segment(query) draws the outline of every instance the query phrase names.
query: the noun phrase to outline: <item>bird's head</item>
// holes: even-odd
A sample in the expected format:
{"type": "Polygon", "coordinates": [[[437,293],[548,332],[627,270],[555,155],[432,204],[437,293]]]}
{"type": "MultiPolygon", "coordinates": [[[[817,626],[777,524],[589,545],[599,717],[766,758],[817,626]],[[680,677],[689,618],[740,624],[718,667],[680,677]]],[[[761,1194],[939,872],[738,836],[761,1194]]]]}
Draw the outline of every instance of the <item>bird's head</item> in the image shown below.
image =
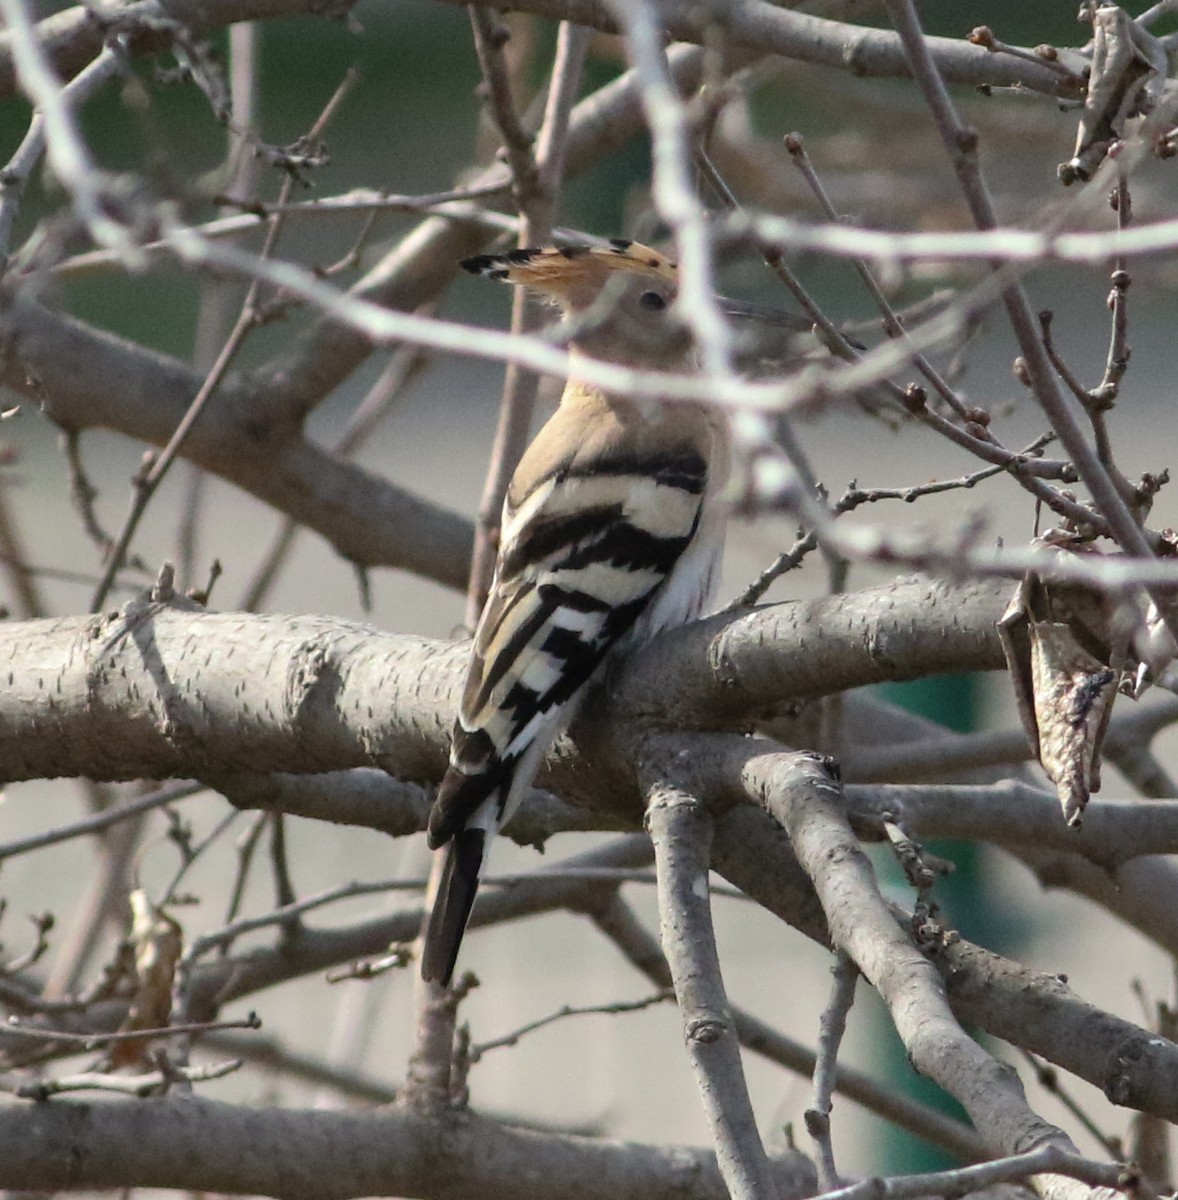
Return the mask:
{"type": "MultiPolygon", "coordinates": [[[[636,242],[614,239],[606,248],[582,244],[523,248],[500,255],[478,255],[460,263],[469,272],[527,288],[561,308],[568,342],[590,356],[621,364],[671,370],[690,367],[692,343],[688,329],[676,312],[678,277],[676,264],[655,250],[636,242]]],[[[798,360],[797,336],[812,330],[810,319],[749,302],[718,297],[719,306],[736,324],[738,357],[744,365],[798,360]]]]}
{"type": "Polygon", "coordinates": [[[502,255],[482,255],[464,260],[461,265],[472,273],[526,287],[560,307],[572,346],[590,356],[622,364],[670,369],[686,366],[691,348],[691,336],[673,308],[677,293],[677,266],[655,250],[635,242],[618,240],[603,248],[580,245],[518,249],[502,255]]]}

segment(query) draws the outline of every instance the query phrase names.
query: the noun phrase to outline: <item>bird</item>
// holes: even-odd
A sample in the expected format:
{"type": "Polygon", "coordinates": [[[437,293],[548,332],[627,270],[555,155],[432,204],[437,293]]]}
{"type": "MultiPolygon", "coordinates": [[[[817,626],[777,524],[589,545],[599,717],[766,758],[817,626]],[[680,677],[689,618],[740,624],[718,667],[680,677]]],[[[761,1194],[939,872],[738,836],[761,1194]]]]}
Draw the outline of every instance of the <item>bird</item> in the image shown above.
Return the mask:
{"type": "Polygon", "coordinates": [[[424,980],[449,986],[490,842],[526,794],[548,748],[607,663],[664,629],[700,616],[711,596],[722,551],[730,440],[724,415],[707,406],[633,399],[578,379],[577,365],[586,358],[660,370],[689,370],[693,356],[692,336],[676,311],[677,267],[668,257],[636,241],[614,240],[608,246],[574,245],[532,247],[462,260],[465,271],[528,289],[559,308],[572,366],[557,409],[525,451],[505,493],[497,558],[487,601],[477,624],[447,768],[428,817],[428,844],[435,851],[446,846],[446,858],[423,934],[421,972],[424,980]]]}

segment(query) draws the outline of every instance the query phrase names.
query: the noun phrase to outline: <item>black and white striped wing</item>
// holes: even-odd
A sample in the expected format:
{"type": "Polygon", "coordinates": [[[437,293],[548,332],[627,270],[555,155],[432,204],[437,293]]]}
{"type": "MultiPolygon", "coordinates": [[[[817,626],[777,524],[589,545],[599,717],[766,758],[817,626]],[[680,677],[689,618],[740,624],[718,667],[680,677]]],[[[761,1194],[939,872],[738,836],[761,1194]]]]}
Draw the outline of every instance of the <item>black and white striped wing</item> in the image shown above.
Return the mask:
{"type": "Polygon", "coordinates": [[[626,464],[545,478],[505,512],[501,550],[490,598],[476,633],[472,662],[455,732],[450,767],[430,819],[430,844],[441,845],[468,822],[491,796],[496,799],[498,825],[531,779],[511,788],[520,764],[539,741],[542,754],[574,701],[610,649],[625,637],[664,587],[694,537],[700,518],[708,468],[695,452],[682,452],[645,465],[640,475],[626,464]]]}
{"type": "Polygon", "coordinates": [[[505,510],[502,546],[490,597],[476,633],[471,666],[452,742],[451,761],[430,814],[428,833],[431,848],[449,844],[443,875],[424,934],[422,977],[448,984],[477,889],[479,874],[490,840],[521,799],[553,737],[572,714],[580,694],[607,654],[649,613],[691,546],[700,520],[708,468],[696,453],[681,453],[648,465],[641,475],[623,466],[555,473],[541,480],[505,510]]]}

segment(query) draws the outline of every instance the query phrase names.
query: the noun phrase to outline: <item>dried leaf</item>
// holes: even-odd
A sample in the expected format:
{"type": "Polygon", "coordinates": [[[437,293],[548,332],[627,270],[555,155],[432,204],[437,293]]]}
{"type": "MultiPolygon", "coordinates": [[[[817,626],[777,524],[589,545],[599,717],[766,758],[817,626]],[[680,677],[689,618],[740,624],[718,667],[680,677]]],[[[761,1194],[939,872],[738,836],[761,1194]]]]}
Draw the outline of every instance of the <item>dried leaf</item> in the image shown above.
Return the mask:
{"type": "Polygon", "coordinates": [[[1170,666],[1178,655],[1178,649],[1156,604],[1151,601],[1147,611],[1144,626],[1134,641],[1134,650],[1139,663],[1127,694],[1138,700],[1153,682],[1170,666]]]}
{"type": "MultiPolygon", "coordinates": [[[[1111,603],[1099,592],[1080,584],[1044,580],[1030,571],[1020,584],[998,627],[1013,684],[1020,718],[1037,759],[1056,788],[1068,825],[1077,826],[1091,792],[1099,791],[1102,743],[1128,653],[1128,636],[1116,628],[1111,603]]],[[[1063,553],[1094,551],[1055,531],[1037,542],[1063,553]]]]}
{"type": "Polygon", "coordinates": [[[1131,117],[1151,110],[1155,101],[1153,91],[1159,78],[1164,82],[1166,75],[1166,57],[1158,42],[1116,5],[1101,5],[1093,15],[1094,36],[1092,60],[1086,97],[1073,157],[1057,169],[1060,179],[1066,185],[1078,180],[1087,181],[1105,158],[1111,145],[1123,138],[1126,121],[1131,117]]]}
{"type": "MultiPolygon", "coordinates": [[[[131,892],[132,926],[130,940],[134,950],[136,989],[120,1032],[162,1028],[170,1019],[174,974],[183,949],[183,934],[179,924],[151,902],[141,888],[131,892]]],[[[144,1063],[150,1039],[144,1038],[115,1042],[110,1061],[115,1068],[144,1063]]]]}
{"type": "Polygon", "coordinates": [[[1078,825],[1091,791],[1100,790],[1100,747],[1116,692],[1119,673],[1084,650],[1068,624],[1032,621],[1028,629],[1031,643],[1031,668],[1039,760],[1046,774],[1055,783],[1068,825],[1078,825]]]}

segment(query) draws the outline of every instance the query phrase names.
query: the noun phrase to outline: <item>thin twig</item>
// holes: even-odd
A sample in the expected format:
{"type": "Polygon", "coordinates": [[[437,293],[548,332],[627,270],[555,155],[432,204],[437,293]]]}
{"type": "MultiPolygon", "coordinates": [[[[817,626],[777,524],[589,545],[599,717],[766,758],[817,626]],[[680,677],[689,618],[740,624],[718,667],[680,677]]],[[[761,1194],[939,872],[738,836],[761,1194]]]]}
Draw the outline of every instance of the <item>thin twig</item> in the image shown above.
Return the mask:
{"type": "Polygon", "coordinates": [[[845,1030],[848,1013],[853,1003],[859,970],[845,953],[839,952],[832,968],[833,983],[830,998],[821,1016],[813,1081],[813,1102],[804,1115],[806,1127],[815,1143],[819,1184],[821,1190],[830,1191],[842,1185],[835,1163],[830,1123],[832,1100],[837,1074],[837,1057],[845,1030]]]}
{"type": "MultiPolygon", "coordinates": [[[[265,811],[254,815],[249,827],[237,840],[236,851],[237,864],[224,919],[225,924],[230,924],[236,919],[240,910],[254,855],[269,814],[265,811]]],[[[222,952],[227,954],[229,947],[228,941],[222,947],[222,952]]]]}
{"type": "Polygon", "coordinates": [[[81,1034],[39,1026],[22,1026],[9,1021],[0,1024],[0,1038],[11,1036],[45,1041],[76,1044],[86,1051],[122,1041],[150,1038],[161,1038],[223,1030],[258,1030],[263,1024],[256,1014],[250,1013],[245,1019],[228,1021],[198,1022],[132,1030],[81,1034]]]}
{"type": "MultiPolygon", "coordinates": [[[[513,173],[515,198],[521,218],[517,244],[523,248],[550,240],[557,196],[560,187],[569,116],[579,88],[589,31],[563,21],[559,28],[543,123],[536,139],[534,159],[530,145],[512,150],[509,130],[515,121],[508,94],[500,97],[493,110],[508,147],[508,158],[513,173]]],[[[497,551],[501,513],[509,481],[526,445],[534,409],[539,376],[509,364],[505,375],[498,420],[478,513],[464,620],[469,629],[475,626],[485,604],[497,551]]],[[[500,57],[481,30],[483,24],[472,8],[480,57],[493,99],[504,89],[492,84],[492,79],[505,74],[500,57]]],[[[527,333],[536,323],[527,297],[521,288],[513,295],[511,333],[527,333]]]]}
{"type": "MultiPolygon", "coordinates": [[[[142,257],[132,233],[118,220],[110,216],[105,202],[109,186],[107,178],[92,159],[74,119],[69,95],[52,68],[23,0],[0,0],[0,10],[5,18],[13,60],[21,86],[42,117],[44,142],[49,164],[70,197],[78,217],[96,243],[114,250],[131,266],[138,266],[142,257]]],[[[101,67],[95,67],[100,82],[119,65],[100,55],[101,67]]]]}
{"type": "Polygon", "coordinates": [[[1024,1060],[1033,1070],[1038,1083],[1058,1100],[1063,1106],[1103,1148],[1105,1152],[1118,1158],[1121,1150],[1118,1140],[1102,1131],[1096,1122],[1060,1083],[1059,1075],[1055,1068],[1042,1062],[1032,1054],[1024,1049],[1019,1048],[1019,1052],[1024,1060]]]}
{"type": "MultiPolygon", "coordinates": [[[[842,218],[835,208],[815,170],[805,148],[804,140],[800,134],[792,133],[785,137],[784,142],[787,152],[810,188],[826,218],[833,223],[842,223],[842,218]]],[[[852,258],[851,263],[881,314],[885,333],[890,338],[901,340],[905,339],[905,330],[894,309],[863,258],[852,258]]],[[[914,350],[911,356],[912,365],[920,372],[944,401],[962,418],[966,419],[967,407],[941,374],[923,354],[914,350]]]]}
{"type": "Polygon", "coordinates": [[[7,481],[0,479],[0,563],[5,568],[15,599],[15,615],[23,619],[31,619],[46,616],[48,611],[37,580],[39,571],[30,565],[27,552],[17,524],[13,506],[10,502],[11,489],[7,481]]]}
{"type": "MultiPolygon", "coordinates": [[[[270,846],[270,857],[276,903],[281,907],[288,909],[296,904],[296,894],[291,875],[286,843],[286,815],[278,811],[270,814],[271,835],[270,846]]],[[[290,936],[298,929],[297,915],[289,918],[284,922],[284,936],[290,936]]]]}
{"type": "Polygon", "coordinates": [[[667,988],[635,1001],[620,1001],[606,1004],[579,1006],[566,1005],[554,1012],[523,1025],[509,1033],[485,1042],[472,1044],[468,1051],[469,1060],[472,1064],[477,1062],[487,1053],[496,1049],[516,1046],[523,1037],[564,1019],[571,1017],[587,1015],[614,1015],[642,1011],[655,1005],[663,1003],[674,995],[673,989],[667,988]]]}
{"type": "MultiPolygon", "coordinates": [[[[788,266],[781,251],[775,247],[766,246],[761,250],[765,262],[786,287],[813,324],[820,332],[823,343],[838,357],[849,360],[855,357],[855,348],[846,336],[827,316],[796,275],[788,266]]],[[[736,213],[743,212],[742,206],[713,162],[703,144],[696,147],[695,156],[696,166],[727,210],[736,213]]]]}
{"type": "Polygon", "coordinates": [[[185,1067],[171,1066],[168,1070],[128,1076],[111,1074],[87,1073],[29,1084],[15,1089],[14,1094],[20,1098],[44,1101],[52,1096],[77,1091],[96,1091],[143,1097],[159,1094],[179,1080],[189,1083],[210,1081],[221,1078],[240,1069],[244,1061],[237,1059],[198,1067],[185,1067]]]}
{"type": "Polygon", "coordinates": [[[1050,362],[1060,378],[1079,402],[1087,407],[1091,398],[1079,378],[1072,370],[1055,346],[1053,334],[1054,314],[1051,310],[1041,310],[1038,315],[1041,337],[1050,362]]]}
{"type": "MultiPolygon", "coordinates": [[[[1005,466],[996,465],[956,479],[937,481],[898,489],[880,488],[861,489],[854,482],[830,508],[834,518],[865,504],[889,500],[913,503],[924,496],[941,494],[950,491],[971,489],[979,483],[1006,472],[1005,466]]],[[[725,607],[727,611],[756,604],[776,580],[799,565],[806,555],[818,546],[818,536],[811,530],[799,537],[794,544],[753,580],[743,592],[725,607]]],[[[1048,438],[1039,438],[1021,453],[1028,456],[1036,454],[1048,438]]]]}
{"type": "Polygon", "coordinates": [[[242,814],[237,808],[231,808],[220,819],[209,833],[199,842],[191,846],[180,842],[182,862],[163,893],[163,903],[169,902],[174,898],[177,889],[185,876],[197,860],[208,848],[216,843],[225,832],[242,814]]]}
{"type": "MultiPolygon", "coordinates": [[[[1120,254],[1114,262],[1111,278],[1112,288],[1107,301],[1111,314],[1110,341],[1102,380],[1093,391],[1090,400],[1094,406],[1099,405],[1101,413],[1118,397],[1120,384],[1128,367],[1130,350],[1128,344],[1128,292],[1131,281],[1128,274],[1125,256],[1120,254]]],[[[1127,179],[1121,177],[1113,194],[1113,203],[1117,216],[1118,230],[1128,229],[1132,219],[1131,196],[1127,179]]],[[[1101,435],[1107,446],[1107,430],[1101,435]]]]}
{"type": "Polygon", "coordinates": [[[63,432],[62,439],[70,480],[70,497],[81,517],[85,532],[104,555],[109,552],[114,540],[101,526],[94,508],[94,502],[98,494],[97,490],[90,481],[82,460],[79,430],[67,429],[63,432]]]}
{"type": "Polygon", "coordinates": [[[1040,67],[1044,67],[1057,74],[1072,85],[1081,84],[1083,77],[1066,64],[1060,61],[1054,48],[1049,45],[1042,44],[1030,50],[1003,42],[986,26],[978,26],[969,34],[968,41],[972,44],[982,46],[993,53],[1003,53],[1040,67]]]}
{"type": "MultiPolygon", "coordinates": [[[[1092,427],[1098,456],[1119,488],[1123,499],[1130,508],[1139,508],[1142,497],[1138,495],[1115,464],[1105,413],[1113,406],[1129,363],[1130,351],[1128,343],[1128,291],[1132,283],[1123,254],[1114,260],[1108,304],[1111,315],[1110,339],[1103,376],[1099,384],[1087,395],[1085,406],[1092,427]]],[[[1132,219],[1132,200],[1127,175],[1121,171],[1110,198],[1116,214],[1118,230],[1123,231],[1130,226],[1132,219]]]]}
{"type": "MultiPolygon", "coordinates": [[[[1036,397],[1094,499],[1113,536],[1129,556],[1146,560],[1153,558],[1152,547],[1111,476],[1084,435],[1079,420],[1061,392],[1037,333],[1026,294],[1018,282],[1005,285],[1001,295],[1036,397]]],[[[903,44],[915,78],[926,99],[976,225],[983,230],[997,229],[997,216],[978,164],[976,132],[967,128],[960,119],[926,43],[912,0],[886,0],[888,12],[903,44]]],[[[1146,586],[1171,633],[1178,639],[1178,618],[1170,597],[1158,587],[1146,586]]]]}
{"type": "MultiPolygon", "coordinates": [[[[231,26],[228,39],[229,59],[229,103],[224,166],[230,191],[240,194],[254,194],[261,167],[260,157],[251,151],[257,139],[259,30],[254,22],[244,22],[231,26]]],[[[236,284],[215,277],[200,280],[199,308],[195,328],[192,361],[197,371],[208,372],[232,327],[236,284]]],[[[185,489],[187,494],[181,508],[176,537],[176,559],[179,578],[190,586],[197,576],[198,543],[207,489],[207,475],[204,468],[190,461],[185,471],[185,489]]]]}
{"type": "Polygon", "coordinates": [[[1004,1183],[1030,1180],[1033,1176],[1050,1173],[1077,1179],[1094,1187],[1127,1190],[1134,1182],[1129,1171],[1121,1165],[1097,1162],[1049,1144],[1024,1153],[956,1169],[913,1176],[895,1176],[885,1179],[876,1177],[835,1191],[825,1193],[814,1200],[912,1200],[927,1196],[962,1196],[1004,1183]]]}
{"type": "Polygon", "coordinates": [[[245,934],[260,929],[288,924],[291,920],[315,909],[353,897],[405,890],[422,890],[422,880],[404,881],[353,882],[335,887],[279,907],[267,913],[255,917],[239,918],[219,929],[193,939],[185,953],[185,961],[193,962],[214,949],[229,945],[245,934]]]}
{"type": "MultiPolygon", "coordinates": [[[[967,1125],[909,1097],[844,1063],[840,1065],[835,1082],[835,1091],[911,1133],[969,1162],[986,1156],[982,1142],[967,1125]]],[[[660,988],[668,986],[672,979],[659,943],[616,890],[606,893],[598,891],[589,896],[584,909],[597,926],[645,978],[660,988]]],[[[745,1049],[789,1070],[811,1078],[818,1058],[813,1050],[776,1029],[749,1012],[733,1005],[731,1010],[738,1038],[745,1049]]]]}
{"type": "Polygon", "coordinates": [[[78,837],[98,832],[144,813],[206,790],[203,784],[192,781],[182,781],[166,785],[126,804],[109,808],[95,815],[5,844],[0,846],[0,861],[78,837]]]}
{"type": "MultiPolygon", "coordinates": [[[[480,208],[474,201],[500,198],[511,188],[508,181],[496,182],[443,192],[415,195],[385,192],[374,188],[359,187],[344,193],[304,201],[268,202],[246,198],[219,195],[211,198],[222,207],[245,210],[237,215],[219,217],[194,227],[203,236],[211,240],[232,238],[256,232],[263,223],[280,214],[288,219],[316,219],[388,212],[436,215],[484,225],[501,232],[513,232],[519,228],[517,219],[507,214],[480,208]]],[[[94,250],[69,256],[49,268],[54,277],[68,277],[106,271],[119,266],[121,260],[110,251],[94,250]]],[[[166,241],[150,240],[140,248],[150,258],[170,253],[166,241]]],[[[571,241],[584,240],[575,230],[561,230],[561,237],[571,241]]]]}
{"type": "Polygon", "coordinates": [[[532,151],[533,139],[520,122],[511,90],[510,74],[503,51],[510,37],[506,27],[498,23],[498,15],[481,6],[473,5],[468,8],[479,63],[482,71],[485,91],[493,119],[503,139],[503,151],[512,173],[517,193],[531,188],[535,185],[536,165],[532,151]]]}
{"type": "Polygon", "coordinates": [[[925,855],[922,848],[907,832],[893,812],[885,811],[882,815],[884,835],[907,881],[920,895],[920,902],[924,903],[939,874],[948,874],[952,869],[952,864],[931,855],[925,855]]]}
{"type": "MultiPolygon", "coordinates": [[[[957,772],[1022,762],[1031,756],[1024,730],[1011,729],[939,736],[935,739],[908,742],[897,746],[885,745],[865,747],[848,756],[842,765],[846,781],[916,782],[957,772]]],[[[1142,706],[1134,712],[1113,716],[1106,736],[1105,753],[1110,757],[1124,753],[1126,757],[1145,752],[1151,739],[1161,730],[1178,721],[1178,700],[1170,699],[1152,706],[1142,706]]],[[[1155,794],[1160,798],[1178,794],[1174,788],[1155,794]]]]}
{"type": "MultiPolygon", "coordinates": [[[[39,109],[34,112],[24,138],[8,162],[0,172],[0,271],[7,264],[12,228],[26,186],[44,152],[46,143],[46,119],[39,109]]],[[[61,89],[62,99],[67,108],[73,108],[88,98],[124,66],[124,58],[115,48],[106,45],[94,60],[61,89]]]]}
{"type": "MultiPolygon", "coordinates": [[[[21,955],[0,964],[0,973],[13,977],[25,972],[43,958],[50,948],[49,936],[55,924],[55,917],[49,912],[31,915],[29,919],[34,927],[36,936],[32,945],[21,955]]],[[[6,904],[0,901],[0,917],[6,910],[6,904]]]]}
{"type": "MultiPolygon", "coordinates": [[[[127,899],[141,834],[146,823],[146,814],[141,813],[121,820],[101,842],[98,869],[92,872],[85,893],[78,904],[68,936],[59,941],[57,957],[46,979],[43,990],[48,997],[56,999],[75,991],[88,964],[101,944],[99,933],[108,925],[124,925],[128,907],[127,899]]],[[[88,796],[93,809],[106,809],[113,790],[86,780],[88,796]]]]}
{"type": "Polygon", "coordinates": [[[157,455],[153,452],[145,453],[142,465],[133,480],[132,500],[129,511],[109,553],[104,571],[90,604],[89,612],[98,612],[104,604],[118,571],[122,568],[127,550],[151,499],[176,457],[200,415],[220,384],[243,343],[255,324],[255,313],[251,303],[256,285],[215,362],[164,449],[157,455]]]}
{"type": "MultiPolygon", "coordinates": [[[[430,361],[430,355],[414,344],[396,348],[385,368],[350,416],[339,438],[332,447],[332,453],[342,459],[350,459],[367,442],[382,420],[404,394],[404,389],[430,361]]],[[[299,521],[286,517],[237,606],[244,611],[257,611],[276,580],[293,546],[300,527],[299,521]]]]}
{"type": "MultiPolygon", "coordinates": [[[[90,612],[99,611],[122,564],[131,540],[148,505],[202,412],[220,385],[242,346],[259,321],[262,277],[256,275],[251,283],[237,320],[180,422],[162,451],[146,455],[142,468],[133,481],[134,488],[129,512],[109,554],[105,571],[91,602],[90,612]]],[[[307,137],[317,137],[354,83],[356,73],[350,71],[333,94],[307,137]]],[[[271,258],[283,224],[281,215],[271,220],[259,258],[263,263],[271,258]]],[[[289,174],[283,181],[283,199],[288,198],[293,182],[289,174]]],[[[17,0],[0,0],[4,3],[15,3],[17,0]]]]}
{"type": "MultiPolygon", "coordinates": [[[[60,567],[27,563],[20,557],[14,557],[0,550],[0,560],[6,567],[12,567],[34,579],[43,579],[83,586],[92,590],[99,578],[96,574],[79,571],[75,571],[60,567]]],[[[116,581],[112,590],[116,591],[120,590],[138,593],[144,589],[142,583],[136,585],[116,581]]]]}

